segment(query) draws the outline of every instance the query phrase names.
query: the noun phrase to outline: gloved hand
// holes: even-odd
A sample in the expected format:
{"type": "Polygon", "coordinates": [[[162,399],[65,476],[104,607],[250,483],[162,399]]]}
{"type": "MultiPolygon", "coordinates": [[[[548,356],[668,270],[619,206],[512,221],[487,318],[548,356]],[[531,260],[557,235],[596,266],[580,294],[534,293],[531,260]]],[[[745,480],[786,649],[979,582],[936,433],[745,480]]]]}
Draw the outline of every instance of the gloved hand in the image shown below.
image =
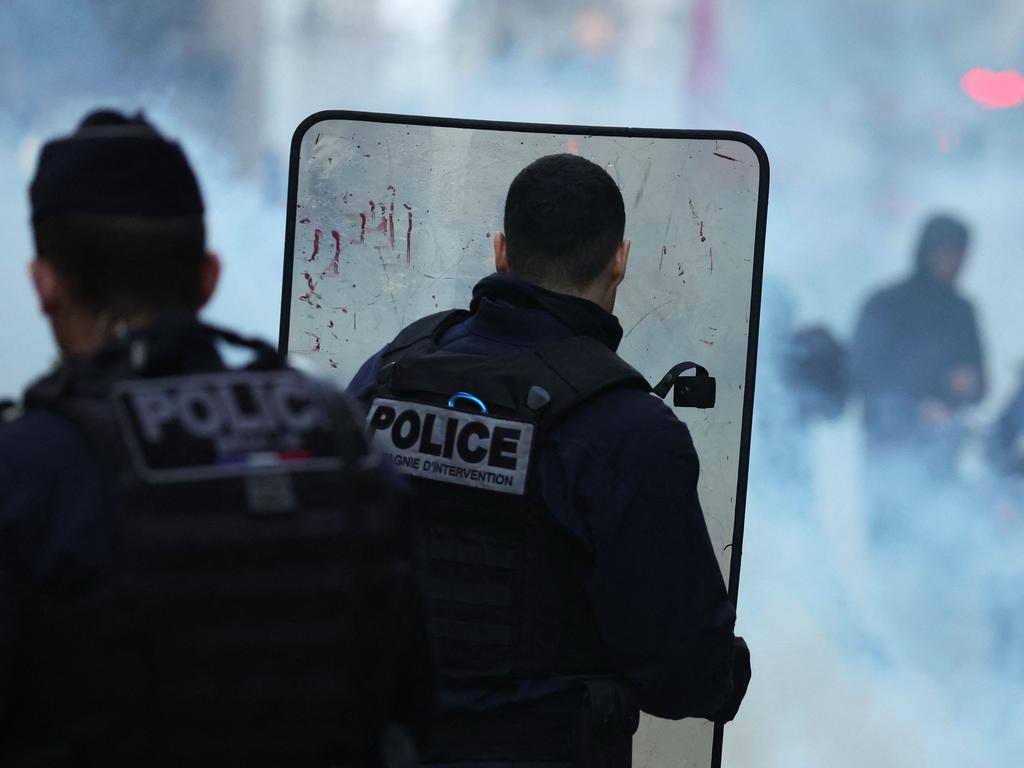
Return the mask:
{"type": "Polygon", "coordinates": [[[747,690],[751,676],[751,665],[749,648],[742,637],[736,637],[734,643],[732,665],[732,692],[721,708],[712,719],[717,723],[727,723],[734,719],[747,690]]]}

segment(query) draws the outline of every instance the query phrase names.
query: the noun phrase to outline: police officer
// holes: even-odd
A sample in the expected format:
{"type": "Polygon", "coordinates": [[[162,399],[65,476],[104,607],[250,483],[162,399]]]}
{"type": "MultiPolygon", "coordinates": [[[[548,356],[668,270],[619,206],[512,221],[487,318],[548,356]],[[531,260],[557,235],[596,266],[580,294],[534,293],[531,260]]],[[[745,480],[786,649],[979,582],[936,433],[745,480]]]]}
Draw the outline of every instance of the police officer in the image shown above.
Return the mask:
{"type": "Polygon", "coordinates": [[[494,238],[496,271],[475,286],[469,311],[442,312],[414,323],[360,369],[348,389],[369,406],[368,425],[374,440],[416,485],[431,628],[441,668],[441,716],[423,757],[431,763],[514,761],[613,766],[627,765],[639,710],[664,718],[701,717],[723,722],[734,717],[749,680],[749,652],[733,632],[735,620],[697,497],[698,459],[688,430],[662,401],[651,395],[647,382],[614,353],[624,332],[612,312],[629,254],[622,194],[604,169],[576,155],[543,156],[518,173],[507,193],[503,231],[494,238]]]}
{"type": "Polygon", "coordinates": [[[218,282],[218,261],[205,251],[203,207],[197,182],[182,151],[144,119],[104,110],[87,115],[73,134],[44,146],[30,192],[37,257],[31,264],[32,279],[63,356],[59,368],[27,389],[20,415],[8,413],[0,429],[0,766],[308,766],[406,764],[414,760],[409,734],[419,728],[431,698],[427,637],[410,564],[412,544],[392,478],[366,444],[362,426],[343,398],[284,366],[273,348],[203,324],[195,316],[218,282]],[[240,346],[250,362],[229,370],[220,351],[240,346]]]}

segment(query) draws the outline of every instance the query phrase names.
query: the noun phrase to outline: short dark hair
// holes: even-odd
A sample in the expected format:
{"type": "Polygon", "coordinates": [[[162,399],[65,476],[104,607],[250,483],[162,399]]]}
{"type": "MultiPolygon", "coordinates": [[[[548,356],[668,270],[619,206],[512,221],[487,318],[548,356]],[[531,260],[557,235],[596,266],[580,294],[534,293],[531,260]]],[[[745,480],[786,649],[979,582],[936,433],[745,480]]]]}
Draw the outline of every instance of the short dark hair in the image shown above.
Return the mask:
{"type": "Polygon", "coordinates": [[[608,264],[623,239],[625,223],[624,203],[618,185],[602,167],[584,158],[569,154],[556,154],[539,158],[519,172],[510,185],[505,202],[504,225],[510,271],[525,280],[551,288],[582,288],[590,284],[608,264]]]}
{"type": "Polygon", "coordinates": [[[127,315],[141,312],[194,311],[199,307],[202,268],[206,255],[204,221],[202,215],[169,216],[157,217],[72,213],[64,213],[32,218],[37,257],[53,266],[67,281],[74,298],[94,311],[127,315]]]}

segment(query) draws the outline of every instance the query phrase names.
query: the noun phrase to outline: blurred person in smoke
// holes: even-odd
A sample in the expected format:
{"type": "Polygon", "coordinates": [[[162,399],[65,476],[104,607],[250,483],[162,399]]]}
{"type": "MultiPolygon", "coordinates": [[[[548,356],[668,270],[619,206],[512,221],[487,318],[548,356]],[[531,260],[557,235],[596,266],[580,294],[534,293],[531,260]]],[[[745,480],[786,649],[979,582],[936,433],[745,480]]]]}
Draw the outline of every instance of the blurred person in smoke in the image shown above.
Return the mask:
{"type": "Polygon", "coordinates": [[[1020,556],[1024,541],[1024,374],[1016,391],[999,415],[987,437],[987,456],[992,473],[993,508],[995,513],[993,529],[997,537],[997,544],[988,555],[994,565],[988,586],[993,594],[993,634],[991,648],[993,658],[1000,673],[1024,683],[1024,591],[1020,588],[1024,582],[1024,564],[1020,556]]]}
{"type": "Polygon", "coordinates": [[[839,417],[846,403],[849,385],[846,364],[846,351],[828,327],[817,323],[796,329],[788,338],[783,363],[787,383],[801,420],[806,425],[818,420],[832,420],[839,417]]]}
{"type": "Polygon", "coordinates": [[[1014,528],[1024,533],[1024,374],[1017,388],[986,435],[986,457],[992,473],[992,479],[996,497],[996,522],[1006,528],[1014,528]]]}
{"type": "Polygon", "coordinates": [[[989,435],[987,448],[988,457],[992,466],[998,473],[1024,480],[1024,370],[1016,392],[1001,412],[989,435]]]}
{"type": "Polygon", "coordinates": [[[810,458],[804,426],[797,400],[793,395],[787,363],[794,328],[796,309],[792,294],[780,280],[770,275],[765,275],[762,286],[758,342],[758,375],[750,455],[750,485],[759,491],[751,496],[752,503],[759,505],[768,513],[778,511],[803,518],[810,510],[810,458]]]}
{"type": "Polygon", "coordinates": [[[758,349],[758,382],[750,469],[751,483],[757,487],[756,502],[767,514],[787,514],[806,522],[811,515],[812,467],[810,427],[816,423],[837,418],[843,411],[848,396],[848,376],[846,368],[846,351],[827,327],[819,324],[794,327],[795,304],[791,294],[778,279],[767,275],[762,286],[758,349]]]}
{"type": "Polygon", "coordinates": [[[910,447],[916,450],[926,449],[927,458],[936,475],[954,472],[959,447],[957,417],[965,407],[978,403],[986,391],[982,349],[973,307],[955,288],[965,259],[969,237],[967,227],[949,216],[934,216],[926,224],[920,238],[913,273],[904,280],[871,296],[862,309],[850,348],[850,367],[854,385],[863,397],[865,426],[870,448],[910,447]]]}
{"type": "Polygon", "coordinates": [[[665,718],[701,717],[725,723],[736,714],[750,678],[750,652],[734,633],[735,611],[725,588],[697,493],[699,461],[688,429],[616,353],[624,332],[613,311],[629,255],[622,193],[604,168],[573,154],[536,159],[513,179],[506,196],[503,231],[494,238],[495,273],[477,282],[469,309],[445,311],[416,321],[361,367],[348,389],[370,407],[369,429],[416,485],[431,625],[441,667],[441,714],[424,753],[425,762],[447,764],[536,763],[617,768],[628,765],[640,710],[665,718]],[[410,460],[432,468],[410,471],[410,460]]]}
{"type": "Polygon", "coordinates": [[[927,221],[920,236],[912,274],[900,282],[873,294],[862,309],[849,350],[849,367],[853,388],[862,396],[868,468],[873,474],[872,487],[887,486],[886,494],[932,486],[938,481],[955,479],[965,430],[960,419],[965,409],[981,400],[986,388],[982,349],[973,307],[955,288],[968,249],[969,235],[966,225],[951,216],[935,215],[927,221]]]}
{"type": "Polygon", "coordinates": [[[342,395],[287,368],[272,347],[201,323],[196,314],[215,290],[220,262],[206,250],[203,200],[193,172],[179,145],[163,137],[144,117],[99,110],[87,116],[73,133],[44,145],[30,192],[37,256],[31,265],[32,280],[63,357],[58,369],[31,385],[20,408],[8,408],[0,425],[0,765],[77,767],[410,765],[416,761],[409,734],[421,725],[432,698],[428,643],[411,565],[412,538],[395,480],[367,444],[361,422],[342,395]],[[228,346],[249,356],[243,367],[229,367],[220,353],[228,346]]]}

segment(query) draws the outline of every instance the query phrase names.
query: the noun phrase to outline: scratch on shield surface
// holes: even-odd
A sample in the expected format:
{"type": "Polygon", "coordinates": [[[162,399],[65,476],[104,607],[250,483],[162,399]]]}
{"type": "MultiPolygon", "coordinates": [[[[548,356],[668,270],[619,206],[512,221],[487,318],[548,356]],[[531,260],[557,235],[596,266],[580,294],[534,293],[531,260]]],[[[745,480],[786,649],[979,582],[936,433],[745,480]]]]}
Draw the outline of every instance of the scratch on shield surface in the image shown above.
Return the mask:
{"type": "Polygon", "coordinates": [[[617,185],[621,186],[621,181],[619,176],[618,167],[618,162],[621,154],[616,154],[615,158],[609,165],[614,173],[615,181],[617,185]]]}
{"type": "Polygon", "coordinates": [[[627,338],[647,317],[661,308],[673,302],[669,299],[655,306],[639,318],[630,328],[623,337],[623,339],[627,338]]]}
{"type": "Polygon", "coordinates": [[[647,163],[642,181],[639,189],[635,197],[634,204],[634,209],[638,207],[644,193],[651,169],[653,161],[653,159],[649,159],[647,163]]]}

